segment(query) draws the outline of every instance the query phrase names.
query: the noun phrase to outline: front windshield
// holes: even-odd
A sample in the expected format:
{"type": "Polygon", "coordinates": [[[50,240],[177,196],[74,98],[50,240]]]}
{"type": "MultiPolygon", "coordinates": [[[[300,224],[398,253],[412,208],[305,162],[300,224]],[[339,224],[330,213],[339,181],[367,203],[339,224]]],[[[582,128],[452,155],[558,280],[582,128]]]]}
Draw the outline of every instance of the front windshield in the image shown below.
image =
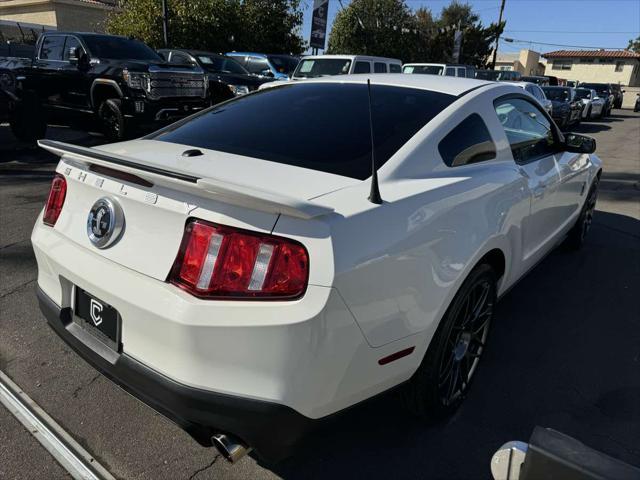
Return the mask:
{"type": "Polygon", "coordinates": [[[546,96],[549,100],[561,102],[569,102],[571,98],[571,91],[567,88],[552,88],[546,87],[548,88],[543,88],[546,96]]]}
{"type": "Polygon", "coordinates": [[[591,97],[591,91],[587,89],[576,89],[576,94],[579,99],[590,99],[591,97]]]}
{"type": "Polygon", "coordinates": [[[230,58],[220,56],[206,55],[197,55],[198,60],[204,68],[208,71],[219,73],[225,73],[245,75],[249,75],[249,72],[237,62],[230,58]]]}
{"type": "Polygon", "coordinates": [[[294,71],[298,64],[298,60],[297,58],[284,55],[274,56],[269,56],[268,58],[271,64],[275,67],[278,72],[283,74],[290,75],[294,71]]]}
{"type": "Polygon", "coordinates": [[[351,59],[328,59],[303,59],[298,65],[293,76],[297,78],[312,78],[326,76],[339,75],[348,74],[351,64],[351,59]]]}
{"type": "Polygon", "coordinates": [[[98,58],[121,60],[138,60],[158,62],[163,62],[162,58],[153,50],[145,44],[137,40],[120,37],[104,35],[86,35],[83,39],[93,57],[98,58]]]}
{"type": "Polygon", "coordinates": [[[425,74],[442,75],[444,68],[443,66],[433,65],[409,65],[404,67],[403,68],[403,73],[421,74],[425,74]]]}

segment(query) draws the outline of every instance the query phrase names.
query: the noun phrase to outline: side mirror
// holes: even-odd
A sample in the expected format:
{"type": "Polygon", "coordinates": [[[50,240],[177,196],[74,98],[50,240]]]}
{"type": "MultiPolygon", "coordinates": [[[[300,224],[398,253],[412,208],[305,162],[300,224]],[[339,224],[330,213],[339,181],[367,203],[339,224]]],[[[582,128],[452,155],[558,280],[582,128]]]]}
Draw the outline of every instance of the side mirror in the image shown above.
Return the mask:
{"type": "Polygon", "coordinates": [[[274,76],[273,72],[269,69],[265,69],[260,72],[260,76],[270,77],[274,77],[274,76]]]}
{"type": "Polygon", "coordinates": [[[623,89],[622,88],[621,93],[625,93],[627,91],[623,89]]]}
{"type": "Polygon", "coordinates": [[[580,153],[588,153],[586,154],[594,153],[596,149],[596,140],[591,137],[579,134],[569,133],[565,135],[564,147],[565,145],[565,151],[569,152],[580,153]]]}

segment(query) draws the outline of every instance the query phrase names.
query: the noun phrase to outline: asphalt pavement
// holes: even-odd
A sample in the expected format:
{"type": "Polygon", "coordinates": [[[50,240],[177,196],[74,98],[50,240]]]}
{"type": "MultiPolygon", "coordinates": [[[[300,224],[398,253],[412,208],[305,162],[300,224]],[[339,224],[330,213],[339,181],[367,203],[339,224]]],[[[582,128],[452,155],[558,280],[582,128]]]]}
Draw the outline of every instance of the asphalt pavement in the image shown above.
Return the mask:
{"type": "MultiPolygon", "coordinates": [[[[403,411],[394,392],[349,411],[326,430],[318,433],[298,455],[277,465],[265,465],[250,455],[233,467],[220,458],[215,450],[202,448],[177,427],[100,376],[51,332],[39,311],[35,296],[36,265],[29,240],[30,230],[46,198],[55,159],[35,149],[12,143],[4,125],[0,127],[0,368],[116,477],[129,479],[396,478],[459,479],[490,478],[489,463],[493,452],[508,440],[528,440],[535,425],[554,428],[616,458],[640,467],[640,202],[640,114],[615,109],[613,116],[603,121],[585,123],[575,130],[595,136],[604,167],[597,213],[585,248],[577,253],[558,248],[500,301],[486,353],[468,397],[457,413],[443,425],[425,426],[403,411]]],[[[0,405],[0,479],[66,478],[66,474],[30,435],[0,405]]],[[[51,134],[92,146],[102,139],[61,129],[51,134]]]]}

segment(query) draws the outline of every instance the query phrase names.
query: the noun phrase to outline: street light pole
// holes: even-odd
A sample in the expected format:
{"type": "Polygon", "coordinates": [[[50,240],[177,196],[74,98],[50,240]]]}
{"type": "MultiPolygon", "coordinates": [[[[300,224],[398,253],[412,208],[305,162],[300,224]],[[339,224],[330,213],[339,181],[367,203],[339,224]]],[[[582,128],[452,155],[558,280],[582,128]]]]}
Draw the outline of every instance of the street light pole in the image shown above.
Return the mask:
{"type": "Polygon", "coordinates": [[[167,0],[162,0],[163,27],[163,33],[164,47],[167,48],[169,47],[169,43],[168,22],[168,9],[167,0]]]}
{"type": "MultiPolygon", "coordinates": [[[[495,48],[493,54],[492,64],[491,69],[494,71],[497,58],[497,50],[498,48],[500,35],[498,34],[496,39],[496,43],[495,48]]],[[[499,20],[498,24],[500,25],[502,21],[502,18],[505,5],[505,0],[501,0],[501,4],[499,16],[499,20]]]]}

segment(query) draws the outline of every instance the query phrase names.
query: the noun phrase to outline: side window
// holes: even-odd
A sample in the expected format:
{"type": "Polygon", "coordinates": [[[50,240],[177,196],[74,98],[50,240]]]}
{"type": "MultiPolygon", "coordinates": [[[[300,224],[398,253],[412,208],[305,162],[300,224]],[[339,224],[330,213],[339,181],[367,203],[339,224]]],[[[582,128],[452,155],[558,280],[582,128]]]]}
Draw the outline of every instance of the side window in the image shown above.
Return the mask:
{"type": "Polygon", "coordinates": [[[249,73],[260,74],[266,70],[270,70],[267,60],[263,58],[257,57],[250,57],[247,62],[246,68],[251,72],[249,73]]]}
{"type": "Polygon", "coordinates": [[[401,73],[402,71],[402,69],[400,65],[396,64],[390,64],[389,67],[390,72],[393,73],[401,73]]]}
{"type": "Polygon", "coordinates": [[[445,164],[450,167],[455,167],[475,163],[491,160],[496,157],[496,149],[485,123],[479,115],[474,113],[469,116],[449,132],[440,142],[438,148],[441,156],[445,164]]]}
{"type": "Polygon", "coordinates": [[[367,62],[358,61],[355,65],[353,74],[366,73],[370,73],[371,71],[371,67],[369,62],[367,62]]]}
{"type": "Polygon", "coordinates": [[[375,62],[374,65],[374,73],[387,73],[387,68],[385,63],[379,62],[375,62]]]}
{"type": "Polygon", "coordinates": [[[457,69],[458,75],[458,77],[462,77],[462,78],[466,77],[466,69],[464,68],[459,68],[457,69]]]}
{"type": "Polygon", "coordinates": [[[45,60],[63,60],[63,52],[65,40],[65,37],[61,35],[52,35],[50,36],[46,36],[43,40],[39,58],[45,60]]]}
{"type": "Polygon", "coordinates": [[[555,137],[552,125],[538,107],[532,103],[521,98],[510,98],[512,99],[499,100],[495,102],[495,109],[510,144],[513,156],[516,163],[524,164],[558,152],[559,144],[555,137]]]}
{"type": "Polygon", "coordinates": [[[456,69],[453,67],[447,67],[445,73],[446,76],[456,76],[456,69]]]}
{"type": "Polygon", "coordinates": [[[74,48],[78,48],[82,51],[84,50],[76,37],[68,36],[67,35],[66,40],[64,47],[63,56],[63,60],[68,61],[69,59],[69,53],[70,49],[74,48]]]}

